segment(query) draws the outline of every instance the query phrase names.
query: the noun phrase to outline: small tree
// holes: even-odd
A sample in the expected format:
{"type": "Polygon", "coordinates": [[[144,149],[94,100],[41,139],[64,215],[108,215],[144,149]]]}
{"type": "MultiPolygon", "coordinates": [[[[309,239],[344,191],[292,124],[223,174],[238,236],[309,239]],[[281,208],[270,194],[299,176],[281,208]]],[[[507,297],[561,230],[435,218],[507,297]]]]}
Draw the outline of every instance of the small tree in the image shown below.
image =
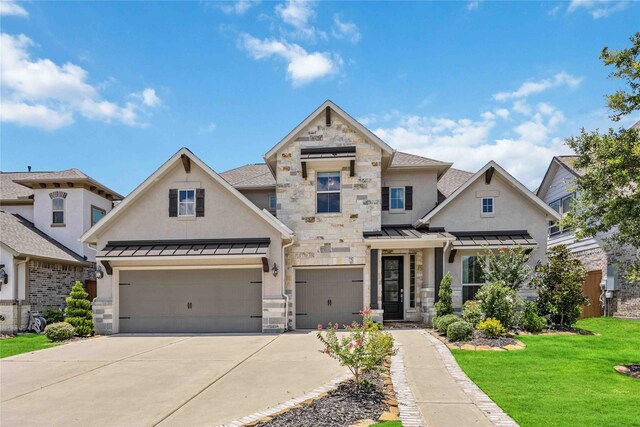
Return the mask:
{"type": "Polygon", "coordinates": [[[476,299],[479,303],[485,319],[492,318],[499,320],[504,327],[509,330],[515,325],[516,319],[516,311],[518,306],[521,301],[517,296],[515,291],[512,287],[508,286],[502,282],[494,282],[483,285],[476,295],[476,299]]]}
{"type": "Polygon", "coordinates": [[[80,281],[76,281],[71,290],[70,296],[66,298],[65,321],[73,326],[77,335],[82,336],[88,336],[93,332],[94,324],[92,318],[91,302],[87,300],[88,293],[84,291],[82,283],[80,281]]]}
{"type": "Polygon", "coordinates": [[[580,306],[588,304],[588,300],[582,292],[582,284],[586,275],[585,270],[580,261],[572,257],[569,249],[564,244],[549,249],[548,254],[548,264],[538,266],[532,282],[538,293],[537,305],[539,313],[550,317],[551,323],[559,327],[570,327],[580,317],[580,306]]]}
{"type": "Polygon", "coordinates": [[[451,289],[452,278],[451,274],[448,272],[441,281],[438,294],[439,300],[435,304],[436,317],[443,316],[449,314],[453,314],[452,297],[452,287],[451,289]]]}
{"type": "Polygon", "coordinates": [[[488,260],[487,264],[482,264],[484,278],[488,283],[497,282],[501,282],[518,291],[524,283],[530,280],[534,268],[527,264],[531,253],[520,247],[515,248],[500,248],[498,252],[491,251],[487,251],[488,260]]]}

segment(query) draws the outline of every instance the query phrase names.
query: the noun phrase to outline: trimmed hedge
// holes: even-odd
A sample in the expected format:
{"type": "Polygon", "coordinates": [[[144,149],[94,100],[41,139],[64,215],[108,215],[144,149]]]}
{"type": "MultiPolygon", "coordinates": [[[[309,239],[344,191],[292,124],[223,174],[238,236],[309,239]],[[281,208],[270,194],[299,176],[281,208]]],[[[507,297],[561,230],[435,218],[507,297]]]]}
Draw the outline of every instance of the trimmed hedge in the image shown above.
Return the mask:
{"type": "Polygon", "coordinates": [[[452,314],[434,318],[434,327],[439,331],[444,334],[446,334],[448,328],[451,324],[461,320],[461,318],[457,316],[452,314]]]}
{"type": "Polygon", "coordinates": [[[475,327],[482,319],[482,311],[479,302],[474,300],[469,300],[464,303],[462,311],[462,318],[466,321],[470,323],[475,327]]]}
{"type": "Polygon", "coordinates": [[[69,339],[73,337],[75,332],[74,327],[70,324],[66,322],[59,322],[47,325],[44,331],[44,335],[52,341],[63,341],[69,339]]]}
{"type": "Polygon", "coordinates": [[[451,341],[461,341],[468,340],[472,338],[474,329],[472,324],[468,322],[463,320],[458,321],[453,323],[448,326],[446,336],[451,341]]]}

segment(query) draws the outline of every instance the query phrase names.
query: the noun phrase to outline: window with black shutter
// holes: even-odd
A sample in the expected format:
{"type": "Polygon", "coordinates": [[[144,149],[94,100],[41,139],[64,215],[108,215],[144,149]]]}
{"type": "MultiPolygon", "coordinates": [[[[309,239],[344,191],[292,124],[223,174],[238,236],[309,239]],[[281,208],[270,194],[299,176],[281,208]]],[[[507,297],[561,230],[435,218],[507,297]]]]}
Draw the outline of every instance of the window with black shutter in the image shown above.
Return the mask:
{"type": "Polygon", "coordinates": [[[413,204],[413,187],[411,186],[406,186],[405,189],[405,210],[412,210],[413,204]]]}
{"type": "Polygon", "coordinates": [[[382,211],[388,211],[389,209],[389,187],[382,187],[382,211]]]}
{"type": "Polygon", "coordinates": [[[178,200],[177,202],[178,190],[176,189],[170,189],[169,192],[169,217],[177,217],[178,215],[178,200]]]}
{"type": "Polygon", "coordinates": [[[196,217],[204,217],[205,215],[205,189],[201,188],[197,189],[196,190],[196,217]]]}

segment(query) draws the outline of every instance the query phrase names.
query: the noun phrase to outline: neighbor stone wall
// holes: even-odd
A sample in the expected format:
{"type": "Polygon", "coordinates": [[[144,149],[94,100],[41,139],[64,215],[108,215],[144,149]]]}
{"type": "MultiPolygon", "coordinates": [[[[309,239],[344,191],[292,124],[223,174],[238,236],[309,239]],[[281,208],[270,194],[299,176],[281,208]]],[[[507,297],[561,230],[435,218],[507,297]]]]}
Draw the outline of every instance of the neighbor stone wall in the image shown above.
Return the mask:
{"type": "Polygon", "coordinates": [[[28,267],[28,301],[34,311],[44,314],[47,308],[63,308],[65,305],[65,300],[68,296],[75,281],[95,280],[95,265],[88,267],[52,263],[40,261],[30,261],[28,267]]]}
{"type": "MultiPolygon", "coordinates": [[[[277,217],[296,233],[296,243],[286,250],[286,291],[294,296],[294,266],[307,266],[368,265],[369,251],[364,241],[363,231],[379,230],[381,222],[381,149],[364,138],[337,115],[333,113],[331,126],[327,127],[322,114],[291,142],[277,153],[277,217]],[[336,214],[316,214],[316,171],[311,165],[307,165],[307,179],[302,178],[300,152],[303,147],[356,146],[355,177],[350,177],[348,161],[333,170],[341,169],[341,212],[336,214]]],[[[367,303],[369,294],[370,272],[364,267],[363,288],[363,298],[367,303]]]]}
{"type": "Polygon", "coordinates": [[[619,269],[619,289],[614,292],[614,303],[613,312],[615,317],[622,317],[640,319],[640,283],[633,283],[625,277],[626,270],[630,267],[631,263],[638,262],[638,256],[640,256],[640,249],[634,248],[630,246],[617,247],[613,248],[607,248],[608,259],[610,264],[618,265],[619,269]]]}

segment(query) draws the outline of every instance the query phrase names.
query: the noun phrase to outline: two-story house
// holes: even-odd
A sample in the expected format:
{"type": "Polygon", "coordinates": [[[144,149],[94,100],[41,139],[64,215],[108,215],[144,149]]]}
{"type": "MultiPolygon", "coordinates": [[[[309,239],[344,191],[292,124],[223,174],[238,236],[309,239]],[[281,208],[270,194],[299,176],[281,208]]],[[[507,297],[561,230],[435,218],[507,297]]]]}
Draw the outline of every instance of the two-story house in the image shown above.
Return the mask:
{"type": "Polygon", "coordinates": [[[95,249],[79,241],[79,237],[112,209],[113,203],[124,198],[75,168],[56,172],[0,172],[0,277],[0,331],[13,332],[26,328],[29,309],[43,314],[46,308],[63,307],[72,285],[77,280],[82,280],[90,292],[95,295],[95,249]]]}
{"type": "MultiPolygon", "coordinates": [[[[640,249],[608,244],[607,239],[612,232],[600,233],[593,237],[578,239],[573,228],[567,228],[560,222],[550,221],[548,232],[548,247],[564,244],[569,248],[577,259],[581,261],[588,273],[582,290],[590,297],[590,305],[583,309],[588,316],[613,315],[620,317],[640,318],[640,287],[633,284],[624,277],[623,271],[617,272],[619,266],[623,269],[625,264],[640,255],[640,249]]],[[[563,217],[571,210],[576,196],[575,189],[575,179],[583,174],[583,170],[575,167],[576,156],[557,156],[553,158],[537,191],[537,195],[547,203],[563,217]]],[[[640,121],[634,126],[640,130],[640,121]]]]}
{"type": "Polygon", "coordinates": [[[264,155],[265,164],[253,164],[217,174],[185,147],[177,152],[82,238],[83,242],[97,245],[101,273],[94,310],[99,332],[193,332],[274,331],[310,328],[329,322],[345,324],[358,319],[362,308],[371,308],[378,319],[431,321],[439,283],[446,272],[453,274],[454,307],[459,310],[465,300],[471,299],[482,284],[481,269],[487,251],[517,245],[532,250],[531,264],[545,260],[547,221],[560,219],[558,214],[493,161],[473,174],[451,168],[452,164],[396,151],[331,101],[326,101],[264,155]]]}

